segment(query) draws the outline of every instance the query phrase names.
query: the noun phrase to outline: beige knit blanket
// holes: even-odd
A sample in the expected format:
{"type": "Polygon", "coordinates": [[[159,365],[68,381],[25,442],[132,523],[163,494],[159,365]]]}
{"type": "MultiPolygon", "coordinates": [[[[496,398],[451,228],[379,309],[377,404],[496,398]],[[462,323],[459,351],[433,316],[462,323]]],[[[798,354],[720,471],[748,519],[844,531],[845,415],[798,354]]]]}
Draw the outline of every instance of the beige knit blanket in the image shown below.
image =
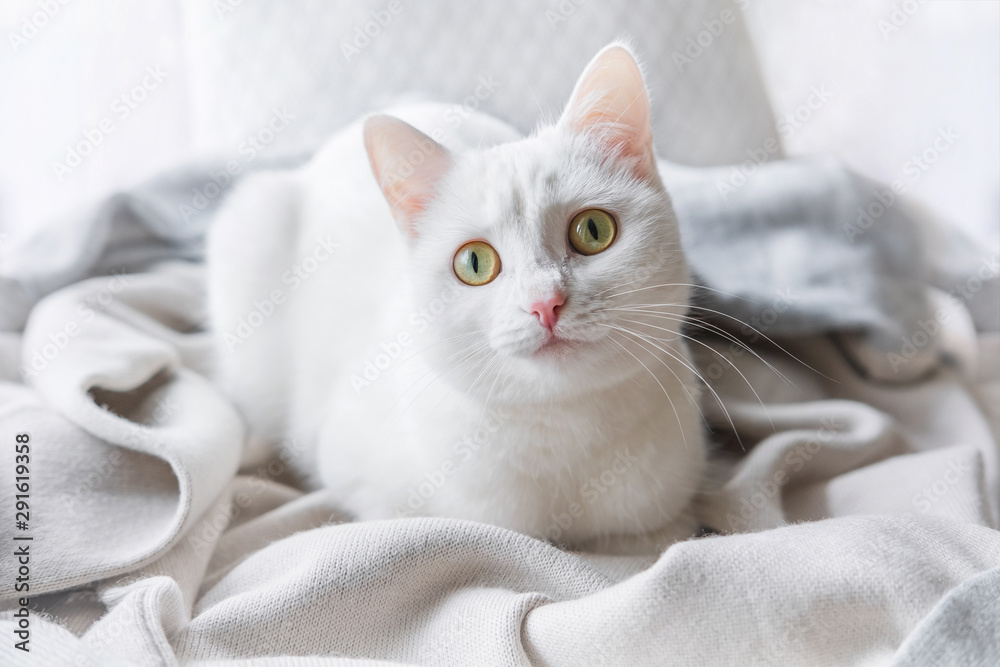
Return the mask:
{"type": "Polygon", "coordinates": [[[748,450],[727,486],[701,502],[702,521],[725,534],[677,542],[660,554],[622,556],[569,553],[546,543],[488,525],[429,517],[351,524],[322,493],[307,495],[281,483],[287,460],[238,474],[244,430],[237,413],[204,375],[209,339],[198,328],[203,296],[199,267],[169,263],[150,273],[93,278],[56,291],[35,306],[23,336],[0,337],[0,496],[0,665],[354,665],[358,664],[505,665],[999,664],[1000,552],[997,433],[1000,392],[1000,347],[980,338],[976,368],[940,369],[921,381],[897,387],[864,380],[827,338],[792,341],[786,354],[762,353],[795,387],[750,354],[735,354],[726,342],[709,340],[740,372],[705,349],[701,360],[748,450]],[[15,444],[18,434],[28,434],[29,518],[26,529],[15,528],[15,444]],[[24,636],[16,574],[27,559],[31,610],[24,636]],[[763,402],[751,395],[741,376],[749,378],[763,402]]]}

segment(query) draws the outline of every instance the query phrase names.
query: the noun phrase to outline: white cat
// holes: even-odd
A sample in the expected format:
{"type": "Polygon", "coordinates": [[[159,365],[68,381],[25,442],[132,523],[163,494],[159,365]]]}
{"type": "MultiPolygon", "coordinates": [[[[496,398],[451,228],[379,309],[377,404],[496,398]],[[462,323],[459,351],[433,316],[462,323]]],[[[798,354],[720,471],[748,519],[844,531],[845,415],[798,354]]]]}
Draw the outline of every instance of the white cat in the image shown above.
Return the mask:
{"type": "Polygon", "coordinates": [[[361,520],[420,514],[476,519],[570,545],[661,530],[681,519],[703,476],[705,449],[693,363],[678,330],[688,302],[689,279],[675,218],[654,159],[648,98],[638,65],[627,47],[612,43],[587,65],[559,122],[526,138],[486,114],[473,113],[459,123],[446,105],[420,104],[365,118],[340,132],[304,167],[294,172],[258,174],[247,179],[224,205],[209,235],[210,315],[219,346],[218,380],[240,408],[252,433],[246,461],[259,460],[275,442],[294,443],[293,465],[315,485],[327,485],[343,507],[361,520]]]}

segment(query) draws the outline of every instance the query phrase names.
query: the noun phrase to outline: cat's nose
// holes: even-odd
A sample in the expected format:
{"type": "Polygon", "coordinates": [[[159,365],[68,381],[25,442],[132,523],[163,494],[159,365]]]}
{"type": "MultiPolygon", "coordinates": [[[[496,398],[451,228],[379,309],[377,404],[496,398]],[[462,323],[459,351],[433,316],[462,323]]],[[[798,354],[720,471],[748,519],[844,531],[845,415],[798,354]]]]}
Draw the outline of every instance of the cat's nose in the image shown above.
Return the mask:
{"type": "Polygon", "coordinates": [[[541,325],[550,331],[552,331],[558,320],[559,314],[559,310],[565,302],[565,296],[559,292],[555,292],[553,296],[546,300],[539,301],[535,303],[530,307],[529,312],[537,316],[541,325]]]}

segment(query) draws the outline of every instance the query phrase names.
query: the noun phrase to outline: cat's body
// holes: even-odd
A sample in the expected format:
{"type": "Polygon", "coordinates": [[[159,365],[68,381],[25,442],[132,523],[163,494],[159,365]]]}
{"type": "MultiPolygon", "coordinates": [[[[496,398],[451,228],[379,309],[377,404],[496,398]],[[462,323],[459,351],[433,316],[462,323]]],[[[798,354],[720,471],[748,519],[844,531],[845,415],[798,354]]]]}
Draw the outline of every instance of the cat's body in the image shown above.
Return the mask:
{"type": "MultiPolygon", "coordinates": [[[[630,135],[613,145],[597,136],[585,74],[575,93],[579,113],[527,139],[494,119],[473,112],[456,125],[454,108],[425,103],[390,112],[439,142],[441,146],[402,123],[378,116],[339,132],[309,164],[296,172],[253,176],[227,202],[210,232],[209,284],[212,324],[219,342],[218,379],[244,414],[258,447],[248,457],[266,454],[265,443],[290,442],[291,462],[305,477],[328,486],[346,509],[362,519],[424,514],[475,519],[573,545],[610,535],[650,533],[677,519],[699,485],[705,457],[693,364],[677,332],[686,306],[689,280],[670,203],[656,173],[648,137],[630,135]],[[618,232],[609,248],[591,256],[576,253],[566,240],[567,224],[576,212],[594,208],[614,215],[618,232]],[[489,284],[474,286],[457,278],[456,249],[478,239],[498,253],[499,272],[489,284]],[[646,320],[643,340],[612,327],[635,329],[637,318],[646,320]],[[643,304],[657,304],[662,317],[645,316],[643,304]]],[[[635,120],[629,107],[614,121],[648,126],[648,116],[635,120]]]]}

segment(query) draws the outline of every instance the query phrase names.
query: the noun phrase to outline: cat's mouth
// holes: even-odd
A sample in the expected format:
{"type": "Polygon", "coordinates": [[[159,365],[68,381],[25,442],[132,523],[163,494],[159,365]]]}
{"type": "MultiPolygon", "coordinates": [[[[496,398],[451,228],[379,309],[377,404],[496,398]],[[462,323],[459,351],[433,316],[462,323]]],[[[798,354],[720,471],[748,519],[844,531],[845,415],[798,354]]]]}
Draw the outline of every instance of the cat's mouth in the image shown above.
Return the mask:
{"type": "Polygon", "coordinates": [[[574,342],[554,334],[550,334],[546,341],[541,344],[535,351],[534,355],[563,355],[574,347],[574,342]]]}

